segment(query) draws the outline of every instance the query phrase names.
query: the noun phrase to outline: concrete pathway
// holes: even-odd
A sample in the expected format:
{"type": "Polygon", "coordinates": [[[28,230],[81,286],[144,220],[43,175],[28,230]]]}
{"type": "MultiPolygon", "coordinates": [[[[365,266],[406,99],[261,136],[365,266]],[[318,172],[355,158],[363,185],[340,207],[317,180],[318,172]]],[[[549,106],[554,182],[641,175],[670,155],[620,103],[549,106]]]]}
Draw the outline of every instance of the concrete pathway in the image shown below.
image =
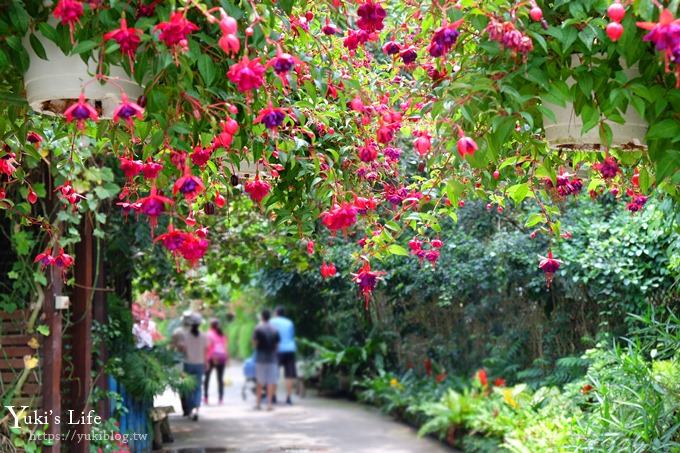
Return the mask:
{"type": "MultiPolygon", "coordinates": [[[[170,421],[176,442],[165,445],[167,453],[269,452],[322,453],[331,452],[371,453],[440,453],[452,451],[435,440],[417,437],[415,430],[392,419],[367,406],[347,401],[314,397],[308,392],[306,398],[294,398],[294,406],[276,405],[272,412],[254,410],[254,396],[248,391],[246,400],[242,400],[241,391],[244,381],[240,365],[228,367],[225,372],[226,380],[232,383],[225,388],[225,397],[223,406],[217,406],[215,375],[212,376],[209,405],[201,407],[198,423],[181,416],[181,408],[178,396],[169,392],[156,399],[155,405],[173,405],[176,412],[170,421]]],[[[285,400],[285,395],[279,394],[279,401],[285,400]]]]}

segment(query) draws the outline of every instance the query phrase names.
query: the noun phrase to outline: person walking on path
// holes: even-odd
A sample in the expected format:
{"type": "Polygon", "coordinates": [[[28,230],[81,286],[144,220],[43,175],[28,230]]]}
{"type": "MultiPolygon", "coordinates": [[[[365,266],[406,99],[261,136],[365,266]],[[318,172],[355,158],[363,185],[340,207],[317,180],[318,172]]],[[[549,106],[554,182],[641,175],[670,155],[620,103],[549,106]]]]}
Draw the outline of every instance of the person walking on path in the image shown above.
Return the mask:
{"type": "Polygon", "coordinates": [[[190,415],[194,421],[198,421],[198,412],[201,402],[201,386],[204,370],[206,366],[206,352],[207,340],[206,335],[200,332],[199,328],[203,318],[197,313],[186,311],[182,317],[182,326],[174,331],[172,338],[172,343],[175,348],[183,354],[183,368],[185,372],[193,376],[196,380],[194,388],[183,399],[183,410],[185,416],[190,415]]]}
{"type": "Polygon", "coordinates": [[[216,375],[219,399],[219,404],[223,404],[224,386],[224,371],[229,359],[228,354],[228,339],[224,334],[217,319],[213,319],[210,324],[210,328],[207,334],[207,353],[206,351],[207,367],[204,385],[204,403],[208,405],[208,393],[210,378],[214,368],[216,372],[216,375]]]}
{"type": "Polygon", "coordinates": [[[256,352],[255,372],[256,376],[256,409],[261,409],[262,392],[264,387],[266,390],[268,404],[267,409],[269,411],[273,410],[273,399],[275,388],[278,378],[277,350],[280,339],[277,330],[269,324],[271,314],[268,309],[264,309],[261,314],[261,321],[255,329],[253,337],[253,342],[256,352]]]}
{"type": "Polygon", "coordinates": [[[286,404],[292,405],[292,393],[294,384],[297,377],[296,360],[296,348],[294,323],[289,318],[285,317],[285,311],[283,307],[279,306],[275,311],[276,316],[271,319],[270,323],[278,332],[280,339],[278,346],[278,365],[283,368],[287,395],[286,404]]]}

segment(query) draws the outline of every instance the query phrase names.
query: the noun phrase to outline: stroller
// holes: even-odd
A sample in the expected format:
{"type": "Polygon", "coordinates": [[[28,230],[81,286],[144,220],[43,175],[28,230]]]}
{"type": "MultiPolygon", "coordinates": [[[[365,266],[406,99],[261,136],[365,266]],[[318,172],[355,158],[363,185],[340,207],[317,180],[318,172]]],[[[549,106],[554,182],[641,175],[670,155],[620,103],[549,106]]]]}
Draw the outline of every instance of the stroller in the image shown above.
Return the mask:
{"type": "Polygon", "coordinates": [[[254,396],[255,392],[256,377],[255,370],[255,355],[253,354],[248,358],[244,361],[243,368],[243,372],[245,379],[241,392],[243,401],[245,401],[247,397],[247,392],[249,387],[254,396]]]}

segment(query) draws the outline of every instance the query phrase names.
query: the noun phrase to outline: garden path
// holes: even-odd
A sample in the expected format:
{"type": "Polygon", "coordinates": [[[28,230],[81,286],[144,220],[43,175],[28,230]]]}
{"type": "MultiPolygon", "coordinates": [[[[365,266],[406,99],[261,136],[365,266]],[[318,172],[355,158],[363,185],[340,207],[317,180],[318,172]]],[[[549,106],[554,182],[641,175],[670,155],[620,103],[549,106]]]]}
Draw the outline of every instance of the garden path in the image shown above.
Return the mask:
{"type": "Polygon", "coordinates": [[[202,407],[199,422],[194,422],[182,417],[179,398],[170,391],[156,399],[155,405],[173,405],[176,412],[170,421],[176,442],[165,445],[167,453],[266,452],[324,453],[331,452],[372,453],[438,453],[452,451],[433,439],[417,437],[416,431],[367,406],[343,400],[320,398],[307,393],[307,397],[294,399],[295,406],[276,405],[274,412],[254,411],[254,396],[248,392],[246,401],[242,400],[241,391],[244,382],[240,364],[229,367],[225,374],[232,383],[225,388],[225,397],[223,406],[216,405],[216,390],[213,376],[210,405],[202,407]]]}

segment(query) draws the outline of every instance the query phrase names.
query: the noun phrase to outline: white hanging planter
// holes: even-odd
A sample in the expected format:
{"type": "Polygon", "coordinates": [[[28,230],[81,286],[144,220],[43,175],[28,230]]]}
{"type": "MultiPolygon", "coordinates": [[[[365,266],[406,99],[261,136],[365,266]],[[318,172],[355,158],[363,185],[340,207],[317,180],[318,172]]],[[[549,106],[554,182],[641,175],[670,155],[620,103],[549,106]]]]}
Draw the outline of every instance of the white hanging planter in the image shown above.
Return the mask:
{"type": "MultiPolygon", "coordinates": [[[[255,162],[250,162],[243,159],[239,164],[237,174],[241,180],[251,180],[255,178],[256,174],[258,174],[258,167],[255,162]]],[[[259,167],[259,173],[260,179],[269,179],[270,175],[265,166],[261,165],[259,167]]]]}
{"type": "MultiPolygon", "coordinates": [[[[582,135],[583,120],[575,113],[573,103],[568,102],[564,107],[542,100],[543,106],[553,112],[555,116],[555,121],[545,116],[543,119],[546,138],[550,145],[558,148],[579,150],[598,149],[602,148],[598,127],[593,128],[582,135]]],[[[644,139],[649,125],[629,103],[627,110],[622,115],[625,121],[623,125],[609,120],[604,121],[612,130],[612,142],[608,146],[626,149],[638,149],[645,148],[644,139]]],[[[623,71],[629,80],[640,76],[637,67],[628,68],[624,67],[623,71]]],[[[572,68],[581,64],[578,55],[572,55],[572,68]]],[[[570,77],[566,82],[569,87],[573,86],[575,80],[570,77]]]]}
{"type": "Polygon", "coordinates": [[[78,54],[67,56],[52,42],[36,31],[35,36],[39,39],[45,50],[47,60],[42,59],[36,55],[26,36],[23,43],[29,55],[30,65],[24,76],[24,82],[27,100],[32,109],[40,113],[54,116],[62,114],[71,104],[77,100],[83,90],[88,101],[98,112],[103,119],[112,119],[114,109],[121,103],[121,90],[123,90],[131,100],[136,100],[143,92],[143,88],[130,78],[120,66],[110,65],[108,75],[115,83],[93,80],[97,71],[97,62],[91,58],[86,65],[78,54]]]}

